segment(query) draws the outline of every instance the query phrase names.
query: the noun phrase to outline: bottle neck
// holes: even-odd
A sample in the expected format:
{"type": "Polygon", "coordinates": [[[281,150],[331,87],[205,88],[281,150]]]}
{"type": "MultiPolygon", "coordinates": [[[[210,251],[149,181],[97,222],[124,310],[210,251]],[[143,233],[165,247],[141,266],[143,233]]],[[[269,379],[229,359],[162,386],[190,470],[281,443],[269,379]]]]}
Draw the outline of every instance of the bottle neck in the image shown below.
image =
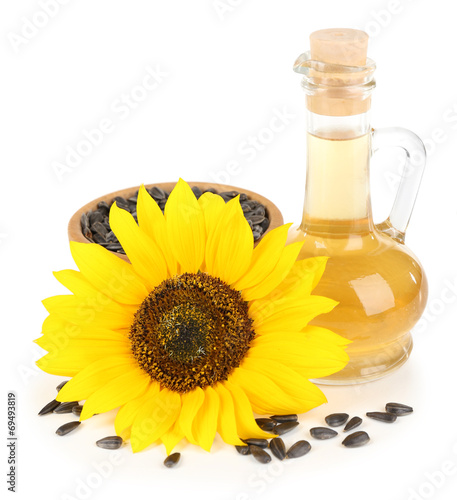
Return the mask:
{"type": "Polygon", "coordinates": [[[340,234],[367,232],[373,227],[369,186],[369,160],[371,153],[371,133],[369,111],[359,114],[347,116],[325,116],[308,111],[307,122],[307,169],[305,201],[301,227],[305,232],[340,234]]]}

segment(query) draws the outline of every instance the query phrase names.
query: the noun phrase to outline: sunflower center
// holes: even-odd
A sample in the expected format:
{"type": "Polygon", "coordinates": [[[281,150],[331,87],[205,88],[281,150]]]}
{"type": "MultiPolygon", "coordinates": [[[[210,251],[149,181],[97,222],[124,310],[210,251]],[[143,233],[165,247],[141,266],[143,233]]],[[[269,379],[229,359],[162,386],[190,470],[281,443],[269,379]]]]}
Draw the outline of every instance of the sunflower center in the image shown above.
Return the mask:
{"type": "Polygon", "coordinates": [[[143,302],[136,314],[129,335],[133,354],[142,369],[163,386],[178,392],[186,392],[198,387],[205,387],[227,379],[230,373],[239,366],[249,348],[249,344],[255,335],[249,315],[247,303],[241,298],[241,294],[217,278],[204,273],[193,274],[187,273],[166,280],[153,290],[143,302]]]}

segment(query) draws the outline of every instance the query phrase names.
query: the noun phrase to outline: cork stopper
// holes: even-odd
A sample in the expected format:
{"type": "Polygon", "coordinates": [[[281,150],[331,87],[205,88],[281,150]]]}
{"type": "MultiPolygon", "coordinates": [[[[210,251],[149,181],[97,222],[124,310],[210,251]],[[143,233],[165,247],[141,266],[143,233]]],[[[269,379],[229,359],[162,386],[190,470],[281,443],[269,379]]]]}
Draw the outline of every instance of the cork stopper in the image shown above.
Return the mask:
{"type": "Polygon", "coordinates": [[[367,33],[360,30],[350,29],[325,29],[314,32],[310,36],[310,42],[311,58],[323,62],[334,64],[349,66],[365,66],[367,57],[368,37],[367,33]]]}
{"type": "Polygon", "coordinates": [[[329,116],[343,116],[363,113],[370,109],[371,98],[361,90],[357,91],[357,86],[366,82],[367,72],[372,72],[375,68],[367,66],[368,35],[361,30],[349,29],[339,29],[333,28],[316,31],[310,35],[310,59],[318,64],[315,69],[310,69],[309,76],[316,83],[322,86],[322,90],[317,92],[313,95],[308,95],[308,107],[312,112],[329,116]]]}

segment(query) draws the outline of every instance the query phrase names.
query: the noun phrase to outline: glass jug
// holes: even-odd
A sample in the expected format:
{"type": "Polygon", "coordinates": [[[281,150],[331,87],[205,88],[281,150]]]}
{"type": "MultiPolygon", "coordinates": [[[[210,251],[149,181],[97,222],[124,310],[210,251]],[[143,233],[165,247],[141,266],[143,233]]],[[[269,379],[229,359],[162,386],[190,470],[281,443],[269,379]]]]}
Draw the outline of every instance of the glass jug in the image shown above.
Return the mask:
{"type": "Polygon", "coordinates": [[[316,381],[325,384],[353,384],[377,379],[398,368],[407,360],[412,348],[411,329],[419,319],[426,305],[428,287],[423,268],[416,257],[404,244],[405,233],[415,201],[425,164],[425,148],[420,138],[403,128],[371,129],[369,117],[372,90],[376,87],[373,77],[375,63],[366,57],[368,35],[360,30],[333,29],[317,31],[311,35],[311,51],[300,55],[293,69],[304,76],[302,84],[307,96],[307,173],[302,224],[290,227],[288,242],[305,241],[299,259],[314,256],[329,256],[325,272],[314,293],[332,298],[340,303],[332,312],[317,317],[312,324],[330,329],[352,341],[347,350],[350,360],[343,371],[316,381]],[[369,163],[371,154],[382,146],[396,146],[404,149],[406,158],[404,170],[392,210],[388,218],[381,224],[373,224],[369,184],[369,163]]]}

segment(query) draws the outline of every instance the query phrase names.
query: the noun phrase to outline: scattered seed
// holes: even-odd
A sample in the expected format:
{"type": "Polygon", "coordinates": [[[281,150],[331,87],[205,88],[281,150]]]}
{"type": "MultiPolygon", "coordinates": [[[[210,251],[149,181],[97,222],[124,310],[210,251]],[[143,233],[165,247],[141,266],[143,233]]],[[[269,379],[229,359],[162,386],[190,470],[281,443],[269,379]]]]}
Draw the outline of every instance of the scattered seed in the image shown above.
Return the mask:
{"type": "Polygon", "coordinates": [[[71,412],[76,416],[80,416],[83,408],[83,406],[79,404],[73,406],[71,412]]]}
{"type": "Polygon", "coordinates": [[[270,449],[274,456],[280,460],[283,460],[286,456],[286,450],[284,442],[280,437],[276,437],[271,440],[269,444],[270,449]]]}
{"type": "Polygon", "coordinates": [[[358,447],[362,446],[366,444],[370,441],[370,437],[369,436],[366,432],[362,431],[358,431],[349,435],[344,439],[342,443],[345,447],[352,448],[358,447]]]}
{"type": "Polygon", "coordinates": [[[398,403],[388,403],[385,408],[387,412],[398,416],[403,416],[411,414],[413,412],[413,408],[410,406],[398,403]]]}
{"type": "Polygon", "coordinates": [[[82,422],[76,421],[71,421],[61,426],[56,430],[56,434],[60,436],[62,436],[67,434],[71,432],[78,427],[81,423],[82,422]]]}
{"type": "Polygon", "coordinates": [[[268,432],[273,430],[276,424],[277,423],[273,420],[266,418],[257,418],[256,421],[259,427],[263,430],[268,432]]]}
{"type": "Polygon", "coordinates": [[[39,411],[38,416],[42,416],[48,414],[53,413],[54,410],[59,406],[60,406],[60,402],[59,402],[54,399],[48,403],[39,411]]]}
{"type": "Polygon", "coordinates": [[[123,444],[123,440],[121,437],[117,436],[109,436],[96,441],[96,445],[101,448],[113,450],[119,449],[122,445],[123,444]]]}
{"type": "Polygon", "coordinates": [[[268,447],[268,442],[266,439],[262,439],[250,438],[248,439],[242,439],[242,441],[246,443],[248,445],[253,445],[264,449],[268,447]]]}
{"type": "Polygon", "coordinates": [[[271,456],[263,449],[257,446],[253,445],[249,445],[250,451],[254,458],[258,461],[263,464],[269,463],[271,460],[271,456]]]}
{"type": "Polygon", "coordinates": [[[396,415],[391,413],[385,412],[367,412],[366,415],[367,416],[372,419],[388,423],[392,423],[396,421],[397,417],[396,415]]]}
{"type": "Polygon", "coordinates": [[[285,415],[274,415],[270,417],[273,420],[280,423],[287,422],[296,422],[298,419],[298,415],[296,414],[289,414],[285,415]]]}
{"type": "Polygon", "coordinates": [[[239,453],[242,455],[247,455],[251,454],[250,447],[248,446],[235,445],[235,447],[238,453],[239,453]]]}
{"type": "Polygon", "coordinates": [[[290,421],[288,422],[281,423],[275,426],[273,432],[278,435],[282,435],[290,431],[299,425],[299,422],[290,421]]]}
{"type": "Polygon", "coordinates": [[[361,425],[362,421],[362,420],[360,417],[356,416],[352,418],[351,418],[344,428],[343,430],[344,432],[352,430],[357,427],[361,425]]]}
{"type": "Polygon", "coordinates": [[[65,385],[69,380],[65,380],[61,382],[56,388],[57,392],[59,392],[65,385]]]}
{"type": "Polygon", "coordinates": [[[349,417],[350,416],[346,413],[335,413],[329,415],[325,417],[325,420],[328,425],[332,427],[337,427],[342,425],[346,423],[349,417]]]}
{"type": "Polygon", "coordinates": [[[286,454],[286,459],[298,458],[305,455],[311,450],[311,446],[309,442],[305,440],[300,440],[290,447],[286,454]]]}
{"type": "Polygon", "coordinates": [[[53,412],[57,414],[64,414],[71,413],[73,407],[79,405],[78,401],[75,401],[71,402],[64,402],[60,403],[58,407],[55,408],[53,412]]]}
{"type": "Polygon", "coordinates": [[[164,464],[167,468],[171,468],[175,467],[178,463],[181,457],[181,454],[177,452],[170,455],[164,460],[164,464]]]}
{"type": "Polygon", "coordinates": [[[310,429],[310,433],[313,438],[321,440],[324,440],[332,438],[339,434],[338,433],[338,432],[332,429],[325,427],[317,427],[310,429]]]}

